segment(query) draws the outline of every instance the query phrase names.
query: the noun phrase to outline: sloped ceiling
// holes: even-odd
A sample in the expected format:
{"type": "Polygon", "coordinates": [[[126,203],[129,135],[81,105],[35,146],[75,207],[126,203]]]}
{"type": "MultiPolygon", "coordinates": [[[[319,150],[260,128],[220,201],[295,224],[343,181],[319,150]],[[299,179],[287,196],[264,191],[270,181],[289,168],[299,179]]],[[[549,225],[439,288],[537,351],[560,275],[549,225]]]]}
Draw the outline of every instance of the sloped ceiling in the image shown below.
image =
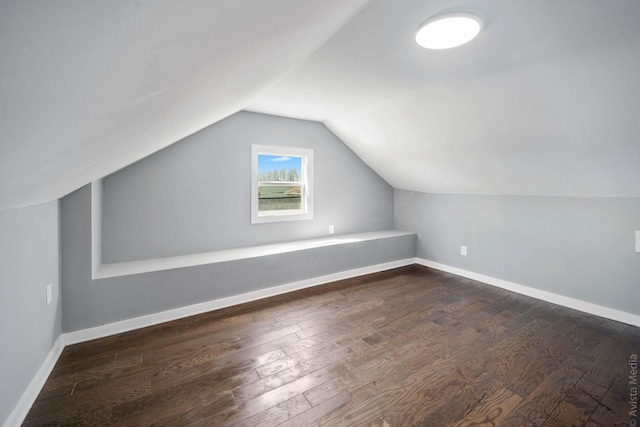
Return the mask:
{"type": "Polygon", "coordinates": [[[526,0],[438,1],[381,0],[376,1],[270,90],[248,107],[254,110],[322,121],[394,187],[425,192],[453,193],[571,196],[640,196],[640,2],[632,0],[595,1],[589,0],[534,1],[526,0]],[[484,17],[485,27],[478,37],[467,45],[444,51],[423,50],[413,42],[415,31],[424,19],[451,7],[475,12],[484,17]]]}
{"type": "Polygon", "coordinates": [[[241,109],[322,121],[394,187],[429,192],[577,196],[640,196],[640,24],[640,3],[636,0],[506,0],[321,0],[119,0],[0,0],[0,210],[53,200],[129,164],[241,109]],[[482,14],[486,25],[477,40],[446,52],[420,49],[413,41],[415,30],[427,17],[454,7],[482,14]]]}
{"type": "Polygon", "coordinates": [[[187,136],[239,110],[320,46],[367,4],[367,0],[324,0],[320,1],[274,0],[0,0],[0,209],[23,206],[56,199],[91,181],[102,177],[187,136]]]}

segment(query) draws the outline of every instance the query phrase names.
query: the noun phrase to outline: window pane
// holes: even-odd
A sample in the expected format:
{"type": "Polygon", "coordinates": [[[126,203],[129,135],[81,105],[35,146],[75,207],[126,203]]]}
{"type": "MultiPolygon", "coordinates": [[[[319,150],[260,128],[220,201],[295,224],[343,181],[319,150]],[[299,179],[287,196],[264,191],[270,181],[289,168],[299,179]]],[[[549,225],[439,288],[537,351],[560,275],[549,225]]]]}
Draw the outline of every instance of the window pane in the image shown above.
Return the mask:
{"type": "Polygon", "coordinates": [[[313,219],[313,150],[304,148],[268,146],[252,144],[251,193],[251,220],[252,224],[284,221],[313,219]]]}
{"type": "Polygon", "coordinates": [[[298,185],[292,186],[259,186],[258,191],[258,198],[259,202],[258,211],[293,210],[298,210],[302,209],[302,187],[298,185]]]}
{"type": "Polygon", "coordinates": [[[283,181],[290,182],[300,181],[302,173],[302,157],[270,155],[262,155],[258,155],[258,181],[279,182],[283,181]]]}

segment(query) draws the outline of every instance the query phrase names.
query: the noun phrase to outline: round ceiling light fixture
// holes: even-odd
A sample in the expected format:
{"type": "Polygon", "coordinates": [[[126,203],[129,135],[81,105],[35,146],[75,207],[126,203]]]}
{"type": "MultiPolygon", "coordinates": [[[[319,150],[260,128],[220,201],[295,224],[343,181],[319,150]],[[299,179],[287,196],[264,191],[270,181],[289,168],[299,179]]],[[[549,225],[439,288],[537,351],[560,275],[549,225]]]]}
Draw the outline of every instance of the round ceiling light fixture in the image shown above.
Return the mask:
{"type": "Polygon", "coordinates": [[[415,38],[417,43],[422,47],[430,49],[446,49],[462,45],[468,42],[477,36],[482,27],[482,20],[477,16],[473,14],[464,12],[453,12],[451,13],[440,14],[426,20],[420,27],[415,38]]]}

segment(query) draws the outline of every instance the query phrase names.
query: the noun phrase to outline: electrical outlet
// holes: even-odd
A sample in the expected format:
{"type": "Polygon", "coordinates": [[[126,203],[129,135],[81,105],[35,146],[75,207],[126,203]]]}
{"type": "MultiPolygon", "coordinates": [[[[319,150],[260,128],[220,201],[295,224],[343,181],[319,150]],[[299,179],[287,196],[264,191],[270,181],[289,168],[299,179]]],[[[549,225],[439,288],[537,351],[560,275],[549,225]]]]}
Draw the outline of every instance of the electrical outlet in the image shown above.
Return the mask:
{"type": "Polygon", "coordinates": [[[52,284],[48,284],[46,288],[46,302],[48,306],[52,301],[52,284]]]}
{"type": "Polygon", "coordinates": [[[465,246],[460,246],[460,254],[463,256],[467,256],[467,247],[465,246]]]}
{"type": "Polygon", "coordinates": [[[334,225],[329,225],[329,234],[334,234],[334,225]]]}
{"type": "Polygon", "coordinates": [[[640,230],[636,230],[635,233],[635,250],[636,252],[640,252],[640,230]]]}

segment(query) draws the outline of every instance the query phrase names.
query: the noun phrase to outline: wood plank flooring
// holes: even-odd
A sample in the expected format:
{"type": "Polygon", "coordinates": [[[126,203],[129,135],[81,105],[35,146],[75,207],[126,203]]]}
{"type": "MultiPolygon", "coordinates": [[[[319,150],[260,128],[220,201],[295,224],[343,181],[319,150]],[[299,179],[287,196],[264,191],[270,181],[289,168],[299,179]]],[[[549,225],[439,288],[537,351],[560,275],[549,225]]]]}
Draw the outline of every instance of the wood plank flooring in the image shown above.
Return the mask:
{"type": "Polygon", "coordinates": [[[453,275],[417,266],[411,266],[283,295],[66,348],[25,421],[24,426],[84,425],[99,426],[486,426],[627,426],[638,420],[631,415],[631,356],[640,354],[640,329],[522,296],[453,275]]]}

